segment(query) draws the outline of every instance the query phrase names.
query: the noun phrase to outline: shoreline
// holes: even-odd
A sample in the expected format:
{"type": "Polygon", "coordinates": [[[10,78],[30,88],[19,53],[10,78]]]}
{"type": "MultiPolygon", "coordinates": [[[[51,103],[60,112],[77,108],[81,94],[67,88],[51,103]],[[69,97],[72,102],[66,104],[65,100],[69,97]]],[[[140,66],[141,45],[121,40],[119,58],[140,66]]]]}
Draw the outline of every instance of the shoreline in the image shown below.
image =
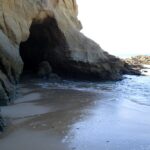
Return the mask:
{"type": "Polygon", "coordinates": [[[5,132],[0,134],[0,144],[3,150],[13,149],[17,149],[18,147],[23,150],[25,149],[32,150],[33,148],[31,141],[36,143],[37,146],[33,146],[38,150],[42,149],[47,150],[51,149],[55,150],[57,149],[66,150],[70,150],[67,144],[63,142],[64,138],[65,138],[66,134],[74,120],[72,120],[72,111],[75,110],[76,117],[73,119],[80,119],[80,113],[75,109],[81,109],[82,107],[86,107],[95,96],[96,98],[96,94],[89,92],[80,91],[71,89],[46,89],[36,85],[30,85],[26,85],[20,89],[20,94],[19,98],[15,101],[13,105],[2,107],[3,116],[9,121],[9,125],[5,130],[5,132]],[[23,147],[24,143],[27,146],[23,147]],[[73,101],[71,103],[67,101],[73,101]],[[15,141],[20,141],[19,143],[15,141]],[[75,100],[80,99],[77,101],[75,100]],[[67,112],[64,111],[69,111],[67,112]]]}
{"type": "MultiPolygon", "coordinates": [[[[2,149],[6,150],[10,149],[14,150],[18,149],[25,150],[34,150],[32,149],[41,150],[41,149],[48,150],[50,149],[55,150],[92,150],[90,149],[99,150],[99,149],[106,150],[134,150],[132,149],[141,150],[148,150],[150,146],[149,142],[150,136],[150,123],[149,113],[150,115],[149,103],[144,98],[143,101],[139,101],[142,97],[136,94],[136,98],[132,86],[137,80],[139,82],[136,88],[139,87],[140,79],[140,77],[143,84],[143,79],[150,79],[147,77],[129,76],[128,79],[124,79],[123,81],[113,82],[104,82],[96,84],[91,82],[90,83],[82,82],[74,82],[68,81],[64,84],[58,85],[55,83],[50,84],[41,82],[37,83],[33,82],[28,82],[31,84],[20,83],[20,93],[18,98],[13,105],[2,108],[3,114],[10,118],[10,124],[4,133],[0,134],[0,144],[2,149]],[[126,94],[127,90],[129,87],[133,90],[131,95],[126,94]]],[[[140,87],[139,92],[141,91],[141,85],[140,87]]]]}

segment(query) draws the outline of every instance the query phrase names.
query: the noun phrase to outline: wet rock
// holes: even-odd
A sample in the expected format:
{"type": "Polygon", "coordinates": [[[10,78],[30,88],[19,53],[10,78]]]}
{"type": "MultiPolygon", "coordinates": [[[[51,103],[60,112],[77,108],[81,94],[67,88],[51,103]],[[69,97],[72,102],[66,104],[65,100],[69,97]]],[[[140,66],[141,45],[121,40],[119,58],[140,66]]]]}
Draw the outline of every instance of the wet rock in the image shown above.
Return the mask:
{"type": "Polygon", "coordinates": [[[60,77],[56,74],[55,73],[51,73],[49,77],[49,80],[56,82],[54,81],[61,81],[62,80],[61,77],[60,77]]]}
{"type": "Polygon", "coordinates": [[[5,124],[1,114],[0,115],[0,132],[3,132],[4,130],[5,124]]]}
{"type": "Polygon", "coordinates": [[[39,65],[38,72],[38,76],[41,78],[49,79],[52,73],[52,69],[48,61],[42,61],[39,65]]]}
{"type": "Polygon", "coordinates": [[[40,78],[52,81],[60,81],[61,79],[58,75],[52,72],[52,68],[49,63],[48,61],[44,61],[40,63],[39,66],[38,73],[38,77],[40,77],[40,78]]]}
{"type": "Polygon", "coordinates": [[[126,60],[123,60],[125,64],[123,69],[123,73],[126,74],[137,75],[141,75],[143,71],[140,71],[147,68],[143,66],[145,64],[150,65],[150,56],[138,55],[140,56],[137,56],[125,59],[126,60]]]}
{"type": "Polygon", "coordinates": [[[140,72],[141,68],[141,67],[129,64],[125,62],[124,66],[122,70],[123,74],[134,75],[141,75],[141,70],[140,72]]]}
{"type": "Polygon", "coordinates": [[[13,100],[15,97],[15,83],[11,82],[8,78],[8,76],[0,70],[0,106],[4,106],[8,105],[8,104],[13,102],[13,100]]]}

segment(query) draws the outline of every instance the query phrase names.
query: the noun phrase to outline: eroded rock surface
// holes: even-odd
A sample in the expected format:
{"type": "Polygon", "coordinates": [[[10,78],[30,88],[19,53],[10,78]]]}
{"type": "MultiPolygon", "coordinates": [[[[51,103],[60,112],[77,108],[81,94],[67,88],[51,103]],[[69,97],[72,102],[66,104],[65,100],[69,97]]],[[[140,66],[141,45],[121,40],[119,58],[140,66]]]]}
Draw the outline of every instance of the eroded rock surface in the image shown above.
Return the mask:
{"type": "Polygon", "coordinates": [[[0,111],[0,133],[4,131],[5,123],[4,124],[4,119],[3,119],[0,111]]]}
{"type": "Polygon", "coordinates": [[[55,73],[59,74],[60,76],[64,76],[76,78],[99,79],[99,80],[112,79],[114,80],[119,78],[121,73],[122,68],[125,64],[117,58],[108,54],[101,49],[100,46],[93,41],[85,37],[80,31],[82,27],[80,22],[77,18],[78,12],[78,8],[75,0],[0,0],[0,104],[6,104],[15,98],[16,85],[23,70],[23,61],[26,69],[36,70],[40,62],[44,61],[48,61],[52,67],[55,73]]]}

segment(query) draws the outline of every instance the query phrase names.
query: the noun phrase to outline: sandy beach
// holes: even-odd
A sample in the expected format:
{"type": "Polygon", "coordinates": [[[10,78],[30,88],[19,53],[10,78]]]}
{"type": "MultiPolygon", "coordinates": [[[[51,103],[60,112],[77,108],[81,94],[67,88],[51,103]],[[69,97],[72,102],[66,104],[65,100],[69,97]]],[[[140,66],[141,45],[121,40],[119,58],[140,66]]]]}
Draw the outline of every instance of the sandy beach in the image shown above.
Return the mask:
{"type": "Polygon", "coordinates": [[[26,85],[20,85],[20,91],[21,93],[18,99],[11,106],[3,107],[2,110],[3,114],[10,122],[9,126],[3,134],[0,134],[0,145],[3,150],[10,150],[8,149],[18,150],[16,149],[27,150],[25,149],[31,150],[35,149],[40,150],[42,149],[47,150],[51,149],[53,150],[58,149],[65,150],[70,149],[68,145],[64,142],[68,131],[71,127],[76,121],[81,119],[84,114],[82,108],[86,108],[90,103],[92,99],[96,97],[96,95],[88,92],[82,92],[74,90],[52,89],[50,90],[42,89],[38,86],[30,85],[27,88],[26,85]]]}
{"type": "MultiPolygon", "coordinates": [[[[10,124],[4,133],[0,135],[0,144],[1,150],[34,150],[32,149],[41,150],[105,150],[150,150],[150,116],[149,118],[150,111],[149,106],[142,105],[123,99],[119,101],[113,98],[111,91],[111,88],[104,88],[98,93],[90,91],[75,89],[49,88],[42,87],[37,84],[32,83],[28,84],[24,83],[20,85],[18,99],[11,106],[3,107],[2,109],[3,115],[9,119],[10,124]]],[[[121,96],[117,95],[118,99],[121,96]]]]}

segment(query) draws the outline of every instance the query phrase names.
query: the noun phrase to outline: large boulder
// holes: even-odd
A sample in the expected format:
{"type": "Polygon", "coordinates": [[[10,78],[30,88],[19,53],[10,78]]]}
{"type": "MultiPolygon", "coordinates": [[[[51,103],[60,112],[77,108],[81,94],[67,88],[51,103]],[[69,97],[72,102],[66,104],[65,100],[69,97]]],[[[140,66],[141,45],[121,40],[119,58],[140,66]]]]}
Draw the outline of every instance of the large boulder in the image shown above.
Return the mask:
{"type": "Polygon", "coordinates": [[[82,78],[104,80],[115,80],[120,78],[122,68],[124,64],[119,59],[115,57],[110,55],[102,50],[100,46],[90,39],[84,36],[80,31],[82,27],[80,22],[77,18],[78,12],[78,8],[75,0],[6,0],[1,0],[0,3],[0,104],[6,104],[15,98],[15,87],[23,70],[23,62],[24,64],[24,69],[37,70],[37,66],[43,61],[48,61],[52,67],[55,73],[59,74],[61,76],[77,78],[82,78]]]}
{"type": "Polygon", "coordinates": [[[49,62],[46,61],[42,61],[39,65],[38,72],[38,76],[41,78],[45,78],[49,79],[49,78],[52,73],[52,69],[49,63],[49,62]]]}

